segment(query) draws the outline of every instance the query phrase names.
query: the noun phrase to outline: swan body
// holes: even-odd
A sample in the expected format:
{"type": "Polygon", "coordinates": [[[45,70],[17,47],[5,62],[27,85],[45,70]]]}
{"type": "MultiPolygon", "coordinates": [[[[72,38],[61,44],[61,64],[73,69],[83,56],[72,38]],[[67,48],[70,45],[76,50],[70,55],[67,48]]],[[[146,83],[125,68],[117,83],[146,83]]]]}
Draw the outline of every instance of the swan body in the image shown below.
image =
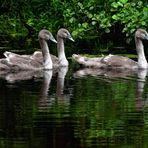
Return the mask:
{"type": "Polygon", "coordinates": [[[127,57],[120,56],[116,55],[111,55],[111,54],[103,58],[101,62],[108,66],[108,67],[115,68],[113,67],[117,68],[120,67],[118,68],[123,68],[130,69],[132,67],[133,68],[137,68],[138,64],[137,66],[137,62],[127,57]]]}
{"type": "MultiPolygon", "coordinates": [[[[57,37],[57,45],[58,53],[58,57],[54,56],[55,55],[50,54],[51,59],[50,63],[52,61],[53,68],[62,67],[68,66],[69,64],[66,58],[65,53],[64,43],[64,39],[68,38],[69,40],[74,41],[69,32],[67,29],[62,28],[58,30],[57,37]]],[[[35,51],[32,55],[21,55],[11,52],[6,51],[5,54],[4,52],[5,57],[13,59],[10,61],[18,59],[22,61],[22,62],[27,60],[31,62],[31,63],[36,65],[37,64],[43,64],[44,60],[43,57],[43,52],[39,51],[35,51]]],[[[45,56],[46,56],[46,52],[44,55],[45,56]]]]}
{"type": "Polygon", "coordinates": [[[85,57],[75,54],[71,57],[80,64],[81,64],[85,67],[103,68],[113,68],[130,69],[138,69],[136,68],[144,69],[148,68],[148,64],[144,53],[144,49],[142,41],[144,39],[148,40],[148,33],[143,29],[137,29],[137,31],[135,33],[135,40],[136,48],[138,56],[138,62],[135,61],[126,57],[115,55],[111,55],[111,54],[107,56],[98,58],[89,58],[85,57]]]}
{"type": "Polygon", "coordinates": [[[46,29],[42,29],[39,33],[39,35],[38,33],[39,41],[41,48],[43,56],[43,62],[41,63],[38,61],[32,60],[32,56],[28,55],[25,55],[21,56],[14,53],[5,52],[4,55],[7,57],[0,60],[0,69],[12,70],[33,70],[48,69],[52,69],[53,67],[51,57],[49,52],[49,48],[47,42],[49,40],[53,41],[53,42],[57,43],[57,42],[54,38],[52,34],[47,30],[46,29]]]}

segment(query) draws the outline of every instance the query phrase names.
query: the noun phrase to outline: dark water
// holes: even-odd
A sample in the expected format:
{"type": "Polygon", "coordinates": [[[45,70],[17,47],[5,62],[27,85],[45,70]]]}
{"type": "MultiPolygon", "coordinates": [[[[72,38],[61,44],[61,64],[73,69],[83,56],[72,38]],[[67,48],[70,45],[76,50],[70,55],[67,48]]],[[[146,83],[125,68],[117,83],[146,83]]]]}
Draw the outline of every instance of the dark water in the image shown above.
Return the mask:
{"type": "Polygon", "coordinates": [[[148,91],[147,83],[148,84],[146,71],[140,71],[136,73],[131,73],[127,72],[121,73],[115,71],[113,72],[101,72],[85,69],[82,71],[75,72],[70,66],[69,69],[61,69],[57,72],[48,71],[37,73],[30,72],[11,74],[6,74],[1,72],[0,87],[0,147],[3,148],[101,148],[106,148],[110,147],[117,148],[121,147],[132,148],[148,148],[148,101],[147,97],[148,91]]]}
{"type": "MultiPolygon", "coordinates": [[[[12,74],[13,73],[7,74],[0,71],[0,148],[148,148],[148,88],[147,71],[138,71],[137,73],[109,71],[108,72],[85,69],[77,72],[71,67],[69,67],[68,71],[61,69],[56,73],[49,71],[37,73],[38,72],[23,72],[12,74]]],[[[12,47],[16,50],[22,49],[21,53],[32,53],[32,49],[39,48],[38,43],[32,44],[29,44],[26,49],[22,37],[17,46],[15,40],[13,40],[7,45],[8,49],[12,47]]],[[[73,53],[79,53],[98,54],[97,50],[92,51],[92,44],[89,51],[87,43],[83,49],[70,51],[67,56],[69,56],[73,53]]],[[[56,47],[56,44],[51,43],[52,54],[56,47]]],[[[6,36],[4,43],[0,45],[0,46],[4,46],[9,39],[6,36]]],[[[0,56],[7,48],[0,48],[0,56]]],[[[69,43],[74,45],[75,48],[75,43],[69,43]]],[[[81,44],[84,46],[85,42],[81,44]]],[[[39,42],[36,39],[35,42],[39,42]]]]}

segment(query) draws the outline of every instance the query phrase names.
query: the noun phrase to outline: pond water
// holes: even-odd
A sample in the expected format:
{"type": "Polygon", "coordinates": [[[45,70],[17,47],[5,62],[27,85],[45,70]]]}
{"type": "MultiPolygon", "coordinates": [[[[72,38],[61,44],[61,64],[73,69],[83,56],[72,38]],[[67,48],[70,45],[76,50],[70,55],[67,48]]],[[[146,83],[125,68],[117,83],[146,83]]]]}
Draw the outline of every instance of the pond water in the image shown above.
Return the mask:
{"type": "MultiPolygon", "coordinates": [[[[69,68],[62,68],[56,71],[47,71],[35,72],[29,71],[14,73],[6,73],[0,70],[0,148],[117,148],[121,147],[130,148],[147,148],[148,144],[148,87],[147,70],[134,72],[128,71],[108,71],[89,69],[81,69],[76,66],[70,60],[70,64],[69,68]]],[[[31,47],[26,45],[22,39],[18,42],[14,41],[1,44],[4,48],[1,47],[0,57],[3,57],[2,54],[7,48],[20,53],[26,53],[30,53],[40,46],[36,43],[30,43],[31,47]]],[[[51,53],[56,52],[54,44],[50,44],[53,46],[51,53]]],[[[73,54],[73,49],[67,50],[69,55],[73,54]]],[[[80,51],[74,49],[75,53],[80,51]]],[[[86,54],[86,49],[82,51],[86,54]]]]}
{"type": "Polygon", "coordinates": [[[63,148],[106,148],[110,147],[117,148],[121,147],[140,148],[147,148],[148,144],[148,98],[147,100],[148,90],[147,71],[139,71],[135,73],[126,72],[122,73],[115,71],[110,71],[106,72],[87,69],[76,70],[71,67],[60,69],[56,72],[52,71],[38,72],[21,72],[12,74],[0,73],[0,148],[7,148],[63,148]]]}

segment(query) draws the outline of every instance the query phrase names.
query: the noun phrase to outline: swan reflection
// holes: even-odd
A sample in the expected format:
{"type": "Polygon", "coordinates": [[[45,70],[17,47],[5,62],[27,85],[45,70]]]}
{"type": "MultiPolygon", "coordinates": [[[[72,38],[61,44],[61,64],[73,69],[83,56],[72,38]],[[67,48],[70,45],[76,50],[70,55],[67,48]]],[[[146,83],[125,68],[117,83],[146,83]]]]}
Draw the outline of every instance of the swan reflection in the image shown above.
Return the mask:
{"type": "Polygon", "coordinates": [[[147,100],[144,100],[143,95],[145,85],[147,76],[147,69],[137,69],[137,71],[129,70],[127,69],[123,71],[117,69],[115,70],[109,69],[111,70],[105,69],[104,70],[102,69],[87,68],[83,68],[75,72],[73,75],[75,78],[79,78],[87,76],[93,76],[98,77],[104,80],[105,81],[109,82],[109,80],[121,78],[122,79],[130,79],[136,75],[137,75],[136,90],[135,101],[136,105],[136,109],[138,109],[139,110],[144,108],[147,104],[147,100]]]}
{"type": "Polygon", "coordinates": [[[123,70],[125,71],[118,69],[100,69],[88,68],[84,68],[79,70],[78,70],[72,75],[75,77],[84,77],[89,75],[94,76],[102,76],[108,78],[125,78],[129,76],[131,76],[135,74],[135,71],[134,71],[127,69],[123,70]]]}
{"type": "Polygon", "coordinates": [[[68,67],[61,67],[58,72],[57,83],[56,95],[57,97],[61,97],[64,93],[63,94],[64,86],[65,77],[68,71],[68,67]]]}
{"type": "Polygon", "coordinates": [[[70,98],[69,94],[68,94],[64,92],[65,86],[64,88],[65,82],[65,78],[68,71],[68,67],[61,67],[58,72],[57,83],[56,91],[56,95],[57,103],[60,105],[68,106],[69,107],[70,102],[70,98]]]}
{"type": "Polygon", "coordinates": [[[56,100],[58,104],[65,104],[63,105],[68,104],[69,106],[69,98],[66,97],[68,96],[64,94],[64,85],[65,77],[68,71],[68,67],[60,67],[58,70],[57,82],[56,93],[54,93],[50,95],[49,94],[50,85],[53,73],[52,72],[54,71],[46,71],[44,72],[44,76],[42,85],[40,94],[39,105],[39,109],[46,109],[48,108],[55,103],[56,100]]]}
{"type": "Polygon", "coordinates": [[[146,105],[147,100],[144,100],[143,95],[144,88],[146,80],[147,73],[147,69],[139,69],[137,75],[138,78],[137,81],[136,96],[136,108],[140,110],[141,108],[142,110],[144,106],[145,107],[147,104],[146,105]]]}
{"type": "Polygon", "coordinates": [[[0,78],[7,80],[8,83],[14,83],[18,81],[27,80],[34,78],[39,78],[43,77],[43,71],[23,71],[11,72],[1,71],[0,74],[0,78]]]}
{"type": "Polygon", "coordinates": [[[54,98],[53,100],[50,96],[49,98],[49,92],[48,94],[49,90],[51,81],[53,73],[53,71],[51,70],[47,71],[44,71],[43,74],[43,80],[40,92],[39,103],[39,109],[44,109],[51,105],[54,100],[54,98]]]}
{"type": "MultiPolygon", "coordinates": [[[[35,71],[22,71],[10,73],[5,71],[6,72],[0,72],[0,78],[6,80],[8,84],[9,83],[13,84],[19,81],[35,79],[39,79],[42,80],[42,83],[40,91],[39,96],[38,106],[39,110],[45,109],[49,108],[49,106],[53,105],[54,102],[57,101],[57,103],[67,105],[69,105],[69,95],[65,94],[64,93],[64,85],[65,77],[68,71],[68,67],[60,67],[59,69],[53,70],[35,71]],[[53,75],[54,77],[54,81],[56,79],[57,83],[56,81],[56,89],[54,93],[50,94],[50,87],[52,79],[53,75]],[[56,78],[56,74],[57,76],[57,80],[56,78]]],[[[55,84],[54,82],[53,84],[55,84]]]]}

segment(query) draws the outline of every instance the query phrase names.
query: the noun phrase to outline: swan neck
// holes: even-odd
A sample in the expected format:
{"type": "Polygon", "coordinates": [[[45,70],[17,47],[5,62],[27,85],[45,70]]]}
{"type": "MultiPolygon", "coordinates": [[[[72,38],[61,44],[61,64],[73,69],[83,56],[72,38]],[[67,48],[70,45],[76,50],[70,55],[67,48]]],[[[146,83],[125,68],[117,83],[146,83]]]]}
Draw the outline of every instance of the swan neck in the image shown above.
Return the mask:
{"type": "Polygon", "coordinates": [[[43,58],[43,65],[44,69],[52,69],[52,63],[51,56],[50,55],[48,46],[47,41],[46,41],[42,39],[38,40],[40,41],[40,45],[42,50],[43,58]]]}
{"type": "Polygon", "coordinates": [[[58,36],[57,37],[57,42],[58,56],[60,64],[60,66],[68,66],[68,62],[66,58],[65,51],[64,43],[64,39],[58,36]]]}
{"type": "Polygon", "coordinates": [[[144,47],[141,39],[135,37],[135,41],[137,53],[138,55],[138,64],[139,68],[147,68],[147,62],[144,51],[144,47]]]}

